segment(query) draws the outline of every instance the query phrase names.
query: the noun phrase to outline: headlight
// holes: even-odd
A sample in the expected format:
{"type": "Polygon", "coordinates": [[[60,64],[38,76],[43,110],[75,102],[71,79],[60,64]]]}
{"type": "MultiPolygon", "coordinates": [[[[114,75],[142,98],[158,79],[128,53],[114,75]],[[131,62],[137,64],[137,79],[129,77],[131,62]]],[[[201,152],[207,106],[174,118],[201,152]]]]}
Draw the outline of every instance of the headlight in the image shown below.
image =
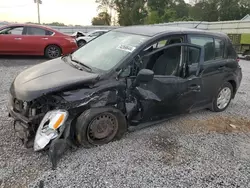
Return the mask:
{"type": "Polygon", "coordinates": [[[44,117],[40,124],[36,133],[34,144],[34,150],[37,151],[44,149],[47,144],[52,140],[56,138],[59,134],[59,128],[64,124],[68,117],[68,112],[64,110],[55,110],[48,112],[44,117]]]}

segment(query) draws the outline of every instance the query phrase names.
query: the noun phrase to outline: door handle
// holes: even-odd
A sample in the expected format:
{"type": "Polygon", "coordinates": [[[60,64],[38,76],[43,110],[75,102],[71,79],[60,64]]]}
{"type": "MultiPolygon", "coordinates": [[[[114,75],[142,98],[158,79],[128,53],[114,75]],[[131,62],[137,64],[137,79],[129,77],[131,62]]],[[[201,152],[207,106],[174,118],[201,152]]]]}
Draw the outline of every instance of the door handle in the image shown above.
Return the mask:
{"type": "Polygon", "coordinates": [[[16,40],[22,40],[22,38],[13,38],[16,40]]]}
{"type": "Polygon", "coordinates": [[[201,88],[200,85],[192,85],[188,87],[189,92],[190,91],[199,92],[201,91],[200,88],[201,88]]]}
{"type": "Polygon", "coordinates": [[[44,40],[48,40],[48,38],[41,38],[44,40]]]}

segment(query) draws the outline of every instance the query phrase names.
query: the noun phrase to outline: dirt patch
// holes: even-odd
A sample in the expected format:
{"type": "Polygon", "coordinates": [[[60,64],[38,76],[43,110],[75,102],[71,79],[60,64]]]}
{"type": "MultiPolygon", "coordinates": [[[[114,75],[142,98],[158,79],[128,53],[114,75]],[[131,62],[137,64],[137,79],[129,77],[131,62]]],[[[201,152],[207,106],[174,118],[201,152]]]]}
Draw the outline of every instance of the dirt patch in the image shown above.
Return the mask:
{"type": "Polygon", "coordinates": [[[192,120],[186,121],[184,122],[185,126],[185,130],[187,127],[188,129],[204,131],[216,132],[221,133],[240,132],[250,132],[250,120],[244,117],[228,116],[218,116],[203,120],[192,120]]]}
{"type": "Polygon", "coordinates": [[[157,137],[152,137],[150,147],[150,149],[155,150],[160,153],[160,156],[159,161],[160,161],[168,165],[172,164],[176,160],[178,153],[178,151],[180,147],[176,140],[173,139],[167,136],[155,136],[157,137]]]}

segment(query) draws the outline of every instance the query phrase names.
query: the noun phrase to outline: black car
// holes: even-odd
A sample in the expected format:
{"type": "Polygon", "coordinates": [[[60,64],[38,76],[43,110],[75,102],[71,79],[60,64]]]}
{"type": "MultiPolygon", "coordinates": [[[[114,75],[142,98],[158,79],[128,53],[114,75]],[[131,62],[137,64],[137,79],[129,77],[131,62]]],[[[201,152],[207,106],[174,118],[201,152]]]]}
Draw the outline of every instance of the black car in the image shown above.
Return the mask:
{"type": "Polygon", "coordinates": [[[183,28],[177,28],[162,26],[133,26],[113,30],[93,40],[73,53],[32,67],[20,73],[15,79],[10,88],[10,106],[9,113],[14,119],[15,131],[27,147],[34,147],[35,151],[48,149],[54,168],[58,158],[68,145],[74,148],[81,145],[88,148],[94,146],[101,145],[120,138],[130,127],[145,123],[149,123],[201,109],[207,108],[217,112],[224,111],[234,97],[240,85],[242,77],[242,72],[238,62],[237,55],[227,35],[200,30],[183,28]]]}

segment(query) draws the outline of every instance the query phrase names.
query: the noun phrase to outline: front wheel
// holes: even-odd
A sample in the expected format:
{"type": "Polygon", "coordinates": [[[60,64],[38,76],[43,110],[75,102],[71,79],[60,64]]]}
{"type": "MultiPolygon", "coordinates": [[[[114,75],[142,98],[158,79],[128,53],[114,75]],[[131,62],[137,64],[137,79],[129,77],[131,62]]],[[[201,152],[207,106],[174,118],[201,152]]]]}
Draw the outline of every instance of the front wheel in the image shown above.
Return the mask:
{"type": "Polygon", "coordinates": [[[226,110],[230,103],[233,95],[233,89],[232,85],[228,82],[222,85],[222,86],[218,91],[216,96],[213,101],[212,108],[211,110],[215,112],[221,112],[225,110],[226,110]]]}
{"type": "Polygon", "coordinates": [[[83,146],[88,148],[93,146],[102,145],[106,144],[114,140],[119,139],[120,139],[127,129],[127,125],[126,120],[123,114],[123,113],[116,109],[111,107],[106,107],[104,108],[94,108],[87,110],[81,114],[78,118],[76,122],[76,138],[79,143],[83,146]]]}

